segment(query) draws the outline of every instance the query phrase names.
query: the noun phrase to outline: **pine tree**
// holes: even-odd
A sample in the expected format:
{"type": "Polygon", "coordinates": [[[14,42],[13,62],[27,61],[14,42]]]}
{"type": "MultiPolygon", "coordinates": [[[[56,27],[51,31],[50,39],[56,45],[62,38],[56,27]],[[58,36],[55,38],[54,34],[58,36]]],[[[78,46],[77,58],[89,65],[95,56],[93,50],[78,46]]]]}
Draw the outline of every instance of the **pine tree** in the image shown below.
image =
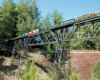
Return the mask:
{"type": "Polygon", "coordinates": [[[51,16],[49,12],[48,12],[44,19],[41,21],[41,26],[42,24],[41,28],[43,32],[44,31],[48,29],[52,24],[50,20],[51,20],[51,16]]]}
{"type": "Polygon", "coordinates": [[[36,4],[36,0],[31,1],[31,0],[27,1],[23,1],[23,3],[21,0],[20,4],[17,5],[17,9],[19,13],[18,18],[18,22],[17,26],[19,33],[18,31],[18,35],[24,33],[37,29],[41,26],[39,25],[40,19],[40,14],[39,9],[36,4]],[[21,9],[19,8],[22,7],[21,9]]]}
{"type": "Polygon", "coordinates": [[[5,0],[2,4],[0,11],[1,15],[1,19],[2,23],[1,21],[2,25],[3,27],[4,25],[4,29],[5,29],[3,33],[2,34],[6,36],[7,38],[10,37],[14,36],[12,37],[16,36],[16,24],[17,18],[17,14],[16,9],[15,11],[16,6],[13,2],[13,0],[5,0]]]}
{"type": "Polygon", "coordinates": [[[56,9],[53,9],[53,12],[51,17],[52,17],[53,24],[57,24],[62,22],[63,18],[62,16],[63,14],[56,9]]]}
{"type": "Polygon", "coordinates": [[[9,39],[16,36],[17,29],[16,26],[17,22],[16,24],[17,20],[17,16],[18,14],[15,8],[16,8],[16,6],[13,2],[13,0],[4,0],[1,7],[0,8],[0,45],[1,45],[0,48],[3,48],[1,46],[2,46],[4,41],[6,40],[4,39],[9,39]]]}

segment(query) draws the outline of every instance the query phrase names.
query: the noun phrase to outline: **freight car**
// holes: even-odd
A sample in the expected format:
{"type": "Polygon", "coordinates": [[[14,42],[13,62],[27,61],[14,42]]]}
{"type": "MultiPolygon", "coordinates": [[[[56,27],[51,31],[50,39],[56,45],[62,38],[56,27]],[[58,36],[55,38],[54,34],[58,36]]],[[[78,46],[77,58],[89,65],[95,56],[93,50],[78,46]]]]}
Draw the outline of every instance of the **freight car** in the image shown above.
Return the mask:
{"type": "Polygon", "coordinates": [[[89,19],[96,17],[99,17],[100,16],[100,12],[96,12],[98,13],[91,13],[77,17],[78,18],[74,21],[77,22],[89,19]]]}
{"type": "Polygon", "coordinates": [[[66,25],[71,24],[75,22],[75,19],[71,19],[66,21],[59,23],[61,24],[56,24],[48,28],[48,29],[52,29],[57,27],[61,27],[66,25]]]}

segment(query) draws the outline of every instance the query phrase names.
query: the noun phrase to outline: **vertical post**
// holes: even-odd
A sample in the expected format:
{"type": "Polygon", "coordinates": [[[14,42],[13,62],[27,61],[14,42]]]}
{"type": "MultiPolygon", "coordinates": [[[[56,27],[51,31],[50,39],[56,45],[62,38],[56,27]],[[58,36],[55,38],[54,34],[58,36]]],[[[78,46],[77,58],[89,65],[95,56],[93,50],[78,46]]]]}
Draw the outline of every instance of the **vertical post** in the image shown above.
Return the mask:
{"type": "MultiPolygon", "coordinates": [[[[94,22],[93,24],[93,38],[94,36],[94,22]]],[[[90,35],[90,37],[91,37],[91,36],[90,35]]]]}
{"type": "Polygon", "coordinates": [[[65,29],[67,28],[64,28],[63,33],[63,38],[65,38],[65,29]]]}
{"type": "Polygon", "coordinates": [[[75,38],[75,25],[73,25],[74,33],[74,40],[75,38]]]}
{"type": "Polygon", "coordinates": [[[80,26],[79,28],[79,39],[80,37],[80,26]]]}
{"type": "Polygon", "coordinates": [[[14,42],[14,43],[12,55],[12,59],[14,56],[16,47],[17,41],[16,39],[14,42]]]}
{"type": "Polygon", "coordinates": [[[64,47],[63,42],[63,36],[61,36],[61,44],[62,42],[61,46],[62,45],[61,49],[60,60],[58,56],[59,61],[59,65],[58,72],[58,80],[60,79],[61,67],[61,62],[64,49],[63,51],[64,47]]]}
{"type": "Polygon", "coordinates": [[[54,75],[53,73],[52,76],[53,80],[55,80],[55,79],[57,76],[57,71],[55,70],[56,68],[57,62],[56,64],[57,60],[58,56],[57,57],[58,53],[58,41],[57,39],[56,49],[54,61],[53,71],[54,75]]]}
{"type": "MultiPolygon", "coordinates": [[[[29,40],[30,38],[28,37],[25,43],[27,44],[25,45],[26,46],[27,57],[29,55],[29,46],[28,46],[29,43],[31,44],[31,42],[29,42],[29,40]]],[[[32,37],[31,38],[32,38],[32,37]]]]}
{"type": "MultiPolygon", "coordinates": [[[[24,51],[23,51],[25,43],[24,45],[24,41],[26,41],[22,39],[22,51],[20,55],[20,60],[19,61],[20,65],[20,69],[21,71],[22,61],[21,62],[23,55],[24,51]]],[[[19,80],[19,76],[18,79],[19,80]]],[[[18,69],[18,71],[19,71],[19,70],[18,69]]]]}
{"type": "MultiPolygon", "coordinates": [[[[17,40],[15,40],[14,43],[12,55],[12,61],[14,58],[14,56],[16,48],[17,40]]],[[[14,78],[14,77],[15,76],[11,77],[14,78]]],[[[13,70],[12,73],[14,72],[13,70]]]]}
{"type": "Polygon", "coordinates": [[[87,37],[89,37],[89,25],[88,28],[87,37]]]}

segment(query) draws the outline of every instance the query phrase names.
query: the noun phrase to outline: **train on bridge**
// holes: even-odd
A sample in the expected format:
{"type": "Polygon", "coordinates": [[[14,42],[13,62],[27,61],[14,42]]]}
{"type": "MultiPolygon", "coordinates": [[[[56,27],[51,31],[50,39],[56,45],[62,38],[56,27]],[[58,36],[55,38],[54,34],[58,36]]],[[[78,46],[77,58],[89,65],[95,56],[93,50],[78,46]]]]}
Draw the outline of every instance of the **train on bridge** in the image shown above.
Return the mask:
{"type": "MultiPolygon", "coordinates": [[[[36,34],[43,31],[49,30],[54,28],[61,27],[71,24],[77,23],[78,22],[87,20],[92,18],[99,17],[100,17],[100,12],[96,12],[98,13],[91,13],[84,15],[82,15],[76,18],[78,19],[74,20],[76,19],[72,19],[59,23],[61,24],[56,24],[52,26],[51,26],[48,28],[44,30],[38,29],[25,33],[20,35],[19,37],[23,37],[28,36],[34,34],[36,34]]],[[[8,41],[9,41],[9,39],[5,40],[8,41]]]]}

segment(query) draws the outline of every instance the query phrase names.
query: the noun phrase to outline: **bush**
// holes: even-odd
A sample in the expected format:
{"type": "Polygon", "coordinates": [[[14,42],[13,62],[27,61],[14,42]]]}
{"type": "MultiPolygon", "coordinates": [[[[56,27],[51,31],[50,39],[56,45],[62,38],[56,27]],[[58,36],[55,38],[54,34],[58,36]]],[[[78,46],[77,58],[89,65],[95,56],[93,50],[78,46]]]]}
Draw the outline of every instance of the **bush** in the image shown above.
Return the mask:
{"type": "Polygon", "coordinates": [[[27,71],[29,71],[30,67],[30,60],[32,60],[28,57],[26,57],[27,61],[25,65],[27,71]]]}
{"type": "Polygon", "coordinates": [[[36,61],[40,61],[40,57],[41,53],[39,50],[36,61]]]}
{"type": "MultiPolygon", "coordinates": [[[[80,79],[80,75],[73,72],[71,72],[70,63],[70,61],[68,66],[66,66],[67,68],[66,74],[62,73],[65,72],[62,70],[64,70],[62,65],[60,69],[61,69],[59,76],[59,80],[62,79],[66,80],[64,79],[69,80],[79,80],[80,79]]],[[[48,73],[49,79],[51,80],[55,79],[53,80],[58,80],[58,75],[55,76],[55,74],[57,71],[59,67],[59,65],[56,65],[54,70],[53,67],[49,67],[50,71],[48,73]]],[[[58,60],[58,63],[60,63],[61,55],[58,60]]]]}
{"type": "Polygon", "coordinates": [[[80,75],[73,72],[71,76],[70,74],[70,80],[79,80],[80,79],[80,75]]]}
{"type": "Polygon", "coordinates": [[[53,67],[49,67],[49,70],[51,70],[47,73],[49,78],[46,80],[57,80],[58,79],[56,75],[55,77],[55,72],[57,72],[56,67],[54,70],[53,67]]]}
{"type": "Polygon", "coordinates": [[[100,80],[100,61],[98,61],[96,65],[93,67],[91,75],[91,80],[100,80]]]}
{"type": "MultiPolygon", "coordinates": [[[[69,80],[80,80],[80,75],[73,72],[71,74],[71,70],[70,67],[68,67],[64,78],[64,74],[62,73],[60,73],[60,75],[59,80],[62,79],[63,79],[66,80],[64,79],[69,80]],[[62,76],[63,76],[63,77],[62,78],[62,76]]],[[[49,67],[50,71],[48,73],[49,78],[46,80],[54,80],[52,79],[57,80],[58,78],[58,76],[55,76],[55,72],[57,72],[57,70],[55,68],[54,71],[52,67],[51,70],[49,67]],[[54,79],[54,77],[55,77],[55,78],[54,79]]]]}
{"type": "Polygon", "coordinates": [[[54,55],[52,51],[51,46],[49,43],[47,46],[47,50],[46,57],[47,59],[51,59],[53,55],[54,55]]]}
{"type": "MultiPolygon", "coordinates": [[[[67,80],[79,80],[80,79],[80,75],[75,73],[71,71],[70,64],[69,64],[67,68],[66,75],[65,76],[67,80]]],[[[69,63],[70,63],[70,62],[69,61],[69,63]]]]}
{"type": "MultiPolygon", "coordinates": [[[[26,71],[23,71],[19,70],[19,74],[22,79],[23,80],[40,80],[40,75],[38,73],[38,68],[36,66],[32,67],[32,70],[30,67],[31,65],[30,60],[32,60],[28,57],[26,57],[27,61],[25,65],[26,69],[26,71]]],[[[36,61],[32,61],[32,64],[36,63],[34,62],[36,61]]]]}
{"type": "Polygon", "coordinates": [[[10,62],[14,62],[15,60],[14,56],[13,58],[12,56],[10,59],[10,62]]]}
{"type": "Polygon", "coordinates": [[[71,72],[70,65],[68,65],[67,70],[65,76],[67,79],[68,80],[70,80],[71,72]]]}
{"type": "Polygon", "coordinates": [[[29,72],[24,73],[23,77],[22,75],[21,78],[24,80],[40,80],[40,75],[36,72],[38,72],[38,69],[35,65],[33,68],[28,71],[29,72]]]}

